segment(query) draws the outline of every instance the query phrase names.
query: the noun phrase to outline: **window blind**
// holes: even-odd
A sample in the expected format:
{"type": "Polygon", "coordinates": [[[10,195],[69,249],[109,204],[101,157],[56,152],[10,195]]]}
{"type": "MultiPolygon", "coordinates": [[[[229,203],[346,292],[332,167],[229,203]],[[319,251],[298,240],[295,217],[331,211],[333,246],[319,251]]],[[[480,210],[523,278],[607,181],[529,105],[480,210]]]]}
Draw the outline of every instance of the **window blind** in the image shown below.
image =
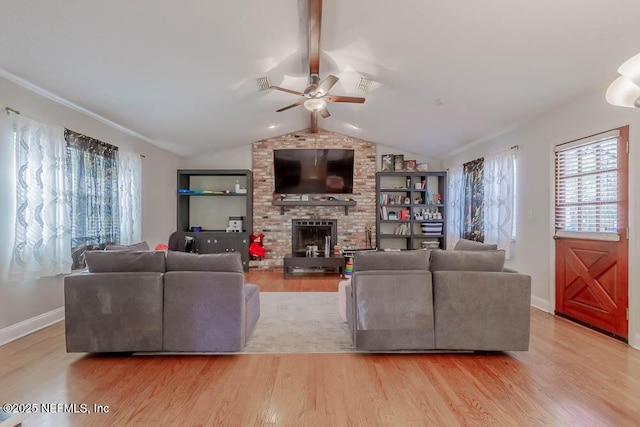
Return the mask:
{"type": "Polygon", "coordinates": [[[580,140],[556,147],[555,158],[555,218],[556,230],[579,232],[594,232],[617,233],[618,227],[618,204],[619,198],[617,177],[618,173],[618,147],[619,133],[604,134],[584,140],[580,140]]]}

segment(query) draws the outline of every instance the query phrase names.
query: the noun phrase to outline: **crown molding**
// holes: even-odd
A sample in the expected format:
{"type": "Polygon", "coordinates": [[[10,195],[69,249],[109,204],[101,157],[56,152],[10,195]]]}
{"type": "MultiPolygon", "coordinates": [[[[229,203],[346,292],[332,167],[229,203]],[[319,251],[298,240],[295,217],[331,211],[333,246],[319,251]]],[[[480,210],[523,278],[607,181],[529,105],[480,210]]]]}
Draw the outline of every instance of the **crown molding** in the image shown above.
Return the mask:
{"type": "Polygon", "coordinates": [[[63,98],[28,81],[9,72],[2,68],[0,68],[0,76],[21,87],[46,98],[58,104],[76,111],[103,123],[112,128],[144,141],[153,145],[158,146],[158,143],[151,139],[101,116],[89,110],[63,98]]]}

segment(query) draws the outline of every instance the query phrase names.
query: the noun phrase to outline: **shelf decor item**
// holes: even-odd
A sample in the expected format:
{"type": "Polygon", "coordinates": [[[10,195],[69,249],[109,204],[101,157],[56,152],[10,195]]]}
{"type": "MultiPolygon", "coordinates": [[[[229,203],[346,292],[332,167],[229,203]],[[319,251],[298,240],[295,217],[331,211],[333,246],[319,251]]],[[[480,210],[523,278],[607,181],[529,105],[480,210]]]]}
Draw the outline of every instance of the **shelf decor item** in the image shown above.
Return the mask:
{"type": "Polygon", "coordinates": [[[442,223],[436,223],[425,222],[421,223],[421,229],[423,234],[426,235],[441,235],[443,230],[443,226],[442,223]]]}
{"type": "Polygon", "coordinates": [[[440,247],[440,242],[438,241],[430,241],[424,240],[426,241],[422,241],[421,244],[422,249],[439,249],[440,247]]]}
{"type": "Polygon", "coordinates": [[[421,172],[425,172],[429,170],[429,164],[425,162],[421,162],[416,164],[416,169],[414,170],[421,172]]]}
{"type": "Polygon", "coordinates": [[[404,169],[404,155],[400,154],[396,154],[395,156],[394,154],[394,170],[397,171],[403,171],[404,169]]]}
{"type": "Polygon", "coordinates": [[[406,171],[415,171],[416,169],[416,160],[404,160],[403,164],[405,172],[406,171]]]}
{"type": "Polygon", "coordinates": [[[381,157],[381,171],[394,171],[394,155],[392,154],[383,154],[381,157]]]}

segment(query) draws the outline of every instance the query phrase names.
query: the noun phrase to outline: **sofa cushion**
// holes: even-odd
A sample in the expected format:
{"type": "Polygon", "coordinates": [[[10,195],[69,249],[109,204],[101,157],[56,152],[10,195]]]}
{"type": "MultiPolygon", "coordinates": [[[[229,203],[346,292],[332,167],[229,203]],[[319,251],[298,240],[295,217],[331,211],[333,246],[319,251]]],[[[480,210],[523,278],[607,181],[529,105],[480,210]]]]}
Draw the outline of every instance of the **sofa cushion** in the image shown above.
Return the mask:
{"type": "Polygon", "coordinates": [[[429,251],[423,250],[408,250],[398,252],[394,251],[362,252],[355,252],[354,261],[353,272],[359,271],[382,270],[429,270],[429,251]]]}
{"type": "Polygon", "coordinates": [[[243,273],[243,268],[240,253],[236,252],[232,253],[214,254],[197,254],[174,251],[167,252],[167,271],[207,271],[230,272],[236,272],[243,273]]]}
{"type": "Polygon", "coordinates": [[[431,252],[430,267],[430,271],[483,271],[500,272],[503,270],[505,259],[505,250],[485,251],[466,251],[434,250],[431,252]]]}
{"type": "Polygon", "coordinates": [[[461,239],[455,244],[454,250],[479,251],[494,250],[498,250],[497,244],[488,244],[471,240],[461,239]]]}
{"type": "Polygon", "coordinates": [[[114,272],[154,272],[165,273],[165,256],[164,252],[148,251],[99,251],[85,251],[85,258],[89,272],[93,273],[114,272]]]}
{"type": "Polygon", "coordinates": [[[135,244],[129,245],[107,245],[104,250],[111,251],[140,251],[151,250],[147,242],[143,241],[135,244]]]}

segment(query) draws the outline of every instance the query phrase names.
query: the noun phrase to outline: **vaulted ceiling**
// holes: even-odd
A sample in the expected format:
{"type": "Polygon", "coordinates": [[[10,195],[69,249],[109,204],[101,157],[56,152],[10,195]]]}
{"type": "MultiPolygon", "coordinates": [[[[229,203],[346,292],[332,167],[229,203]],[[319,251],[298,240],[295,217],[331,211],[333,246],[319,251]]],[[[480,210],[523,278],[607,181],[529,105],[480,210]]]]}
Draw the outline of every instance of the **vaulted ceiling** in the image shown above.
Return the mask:
{"type": "MultiPolygon", "coordinates": [[[[404,0],[324,0],[319,77],[334,74],[342,78],[331,91],[336,94],[367,97],[364,104],[331,104],[331,118],[318,120],[320,128],[439,158],[467,144],[492,135],[600,86],[603,92],[616,75],[617,66],[640,50],[640,2],[629,0],[546,0],[532,1],[494,0],[404,0]],[[355,89],[361,76],[375,81],[367,94],[355,89]]],[[[309,113],[300,107],[276,114],[276,109],[300,100],[294,95],[273,90],[259,91],[255,79],[267,76],[272,84],[302,91],[308,83],[306,0],[179,1],[0,0],[0,74],[26,81],[131,130],[180,155],[190,156],[226,147],[231,147],[309,127],[309,113]]]]}

